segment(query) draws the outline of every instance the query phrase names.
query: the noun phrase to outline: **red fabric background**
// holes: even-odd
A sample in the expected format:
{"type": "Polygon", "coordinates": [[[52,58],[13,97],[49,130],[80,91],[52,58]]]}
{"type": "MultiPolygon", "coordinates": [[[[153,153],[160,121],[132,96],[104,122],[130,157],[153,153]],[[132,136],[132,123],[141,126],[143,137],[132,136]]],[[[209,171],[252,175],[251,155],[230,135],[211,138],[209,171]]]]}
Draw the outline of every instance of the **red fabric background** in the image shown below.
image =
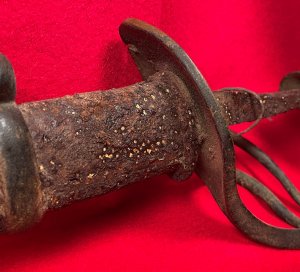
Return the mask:
{"type": "MultiPolygon", "coordinates": [[[[155,25],[169,34],[185,49],[205,76],[212,89],[231,86],[242,86],[258,92],[276,91],[281,77],[288,72],[300,68],[299,0],[276,1],[268,0],[175,0],[98,1],[94,0],[26,1],[5,0],[0,2],[0,51],[7,55],[14,67],[17,79],[17,103],[55,97],[91,90],[118,87],[139,81],[140,77],[134,64],[118,35],[118,25],[128,17],[137,17],[155,25]]],[[[26,232],[0,237],[0,271],[299,271],[300,251],[278,250],[257,244],[246,238],[233,227],[218,207],[207,189],[197,177],[193,177],[186,182],[178,184],[165,177],[156,178],[99,198],[78,203],[58,211],[47,213],[42,222],[26,232]]],[[[247,136],[269,153],[295,183],[299,178],[300,148],[298,141],[300,133],[298,123],[299,111],[264,121],[247,136]]],[[[299,210],[277,183],[267,172],[250,158],[239,152],[239,165],[262,179],[281,195],[288,206],[295,210],[299,210]]],[[[251,196],[240,190],[248,206],[268,222],[284,226],[251,196]]]]}

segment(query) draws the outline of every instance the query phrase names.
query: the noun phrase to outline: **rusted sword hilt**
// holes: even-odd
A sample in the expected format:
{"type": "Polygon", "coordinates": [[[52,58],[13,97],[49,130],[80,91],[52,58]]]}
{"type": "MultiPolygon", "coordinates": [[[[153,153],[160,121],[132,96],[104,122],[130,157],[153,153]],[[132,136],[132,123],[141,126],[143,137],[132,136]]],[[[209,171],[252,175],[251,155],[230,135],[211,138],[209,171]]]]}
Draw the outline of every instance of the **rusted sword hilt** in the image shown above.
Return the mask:
{"type": "MultiPolygon", "coordinates": [[[[143,75],[144,81],[124,88],[78,94],[54,99],[15,105],[15,80],[12,68],[4,55],[0,56],[0,201],[0,231],[5,232],[21,230],[38,221],[47,209],[56,209],[76,201],[112,191],[139,180],[166,173],[176,180],[185,180],[195,171],[206,183],[224,213],[243,232],[254,240],[277,247],[300,248],[300,229],[289,230],[277,228],[267,225],[252,215],[241,202],[237,190],[237,182],[265,200],[278,215],[285,218],[293,225],[299,227],[297,219],[283,209],[281,202],[269,202],[271,192],[258,182],[241,172],[236,173],[233,141],[258,159],[277,176],[279,169],[266,157],[262,158],[265,154],[239,135],[230,134],[228,125],[257,120],[300,107],[300,91],[291,89],[290,84],[298,90],[297,75],[286,77],[283,83],[286,91],[259,95],[244,89],[224,89],[213,94],[197,68],[183,50],[164,33],[145,23],[135,19],[128,19],[120,27],[120,34],[143,75]]],[[[298,191],[288,180],[279,175],[279,178],[294,198],[298,199],[298,191]]]]}

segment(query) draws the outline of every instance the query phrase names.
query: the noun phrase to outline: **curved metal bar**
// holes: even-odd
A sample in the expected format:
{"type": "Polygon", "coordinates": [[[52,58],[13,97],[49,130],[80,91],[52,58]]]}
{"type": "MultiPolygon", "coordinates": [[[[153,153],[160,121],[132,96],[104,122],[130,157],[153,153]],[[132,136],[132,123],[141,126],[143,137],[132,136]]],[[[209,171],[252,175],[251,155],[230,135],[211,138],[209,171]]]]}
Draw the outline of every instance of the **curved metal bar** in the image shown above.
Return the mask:
{"type": "Polygon", "coordinates": [[[234,133],[232,133],[232,137],[235,144],[256,159],[267,169],[276,177],[289,194],[298,205],[300,205],[300,192],[295,186],[288,178],[285,174],[275,163],[271,158],[260,149],[248,140],[241,136],[234,133]]]}
{"type": "MultiPolygon", "coordinates": [[[[256,110],[257,116],[256,118],[247,128],[236,134],[241,135],[247,133],[257,126],[261,121],[264,117],[265,107],[263,101],[260,96],[256,93],[250,90],[243,88],[238,88],[234,87],[236,88],[224,88],[219,91],[216,96],[218,101],[221,99],[220,94],[223,94],[223,100],[228,94],[231,95],[242,93],[248,97],[251,97],[252,99],[256,99],[256,104],[260,106],[259,107],[257,111],[256,110]]],[[[231,118],[232,120],[232,114],[229,110],[227,104],[223,107],[221,103],[221,107],[225,109],[225,117],[228,116],[230,120],[231,118]]],[[[255,105],[254,101],[253,102],[255,105]]]]}
{"type": "Polygon", "coordinates": [[[239,170],[237,170],[237,183],[262,200],[274,211],[276,215],[287,223],[297,228],[300,228],[300,218],[286,208],[286,207],[277,197],[273,192],[264,185],[254,178],[239,170]]]}

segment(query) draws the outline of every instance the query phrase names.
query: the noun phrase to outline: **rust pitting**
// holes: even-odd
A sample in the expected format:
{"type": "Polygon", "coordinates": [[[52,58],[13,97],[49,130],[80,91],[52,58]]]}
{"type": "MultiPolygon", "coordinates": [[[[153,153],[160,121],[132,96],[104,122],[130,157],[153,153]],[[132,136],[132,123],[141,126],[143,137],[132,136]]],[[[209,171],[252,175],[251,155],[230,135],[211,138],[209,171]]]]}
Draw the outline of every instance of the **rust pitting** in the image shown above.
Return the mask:
{"type": "Polygon", "coordinates": [[[117,190],[131,183],[161,174],[167,174],[176,180],[186,180],[194,171],[204,180],[219,206],[232,223],[252,239],[265,244],[282,248],[300,248],[300,238],[299,219],[293,214],[266,188],[256,180],[236,170],[233,142],[260,161],[281,183],[295,201],[300,205],[300,193],[270,158],[254,145],[241,136],[242,132],[237,135],[229,131],[228,126],[244,122],[255,121],[243,133],[252,129],[263,118],[300,108],[300,73],[293,73],[286,76],[280,86],[281,92],[264,94],[258,94],[242,88],[225,88],[213,94],[198,69],[183,50],[168,36],[154,27],[135,19],[128,19],[120,27],[120,35],[128,47],[145,81],[127,87],[101,92],[83,93],[44,101],[15,105],[15,84],[13,70],[4,56],[0,55],[0,119],[0,159],[0,231],[15,231],[26,227],[38,220],[47,209],[56,209],[76,201],[117,190]],[[278,228],[266,224],[251,214],[243,204],[238,194],[237,183],[244,187],[267,203],[278,216],[296,228],[292,230],[278,228]]]}
{"type": "Polygon", "coordinates": [[[163,72],[155,75],[143,83],[139,83],[119,90],[79,94],[74,97],[67,97],[40,102],[34,102],[21,105],[20,109],[28,125],[31,132],[35,150],[42,150],[36,154],[40,177],[44,191],[47,196],[49,208],[57,208],[68,204],[72,201],[106,193],[143,178],[146,170],[147,177],[168,172],[176,179],[184,179],[191,175],[194,169],[197,156],[198,137],[194,133],[195,118],[192,113],[192,100],[186,95],[180,79],[170,72],[163,72]],[[56,126],[49,128],[48,124],[56,120],[56,126]]]}

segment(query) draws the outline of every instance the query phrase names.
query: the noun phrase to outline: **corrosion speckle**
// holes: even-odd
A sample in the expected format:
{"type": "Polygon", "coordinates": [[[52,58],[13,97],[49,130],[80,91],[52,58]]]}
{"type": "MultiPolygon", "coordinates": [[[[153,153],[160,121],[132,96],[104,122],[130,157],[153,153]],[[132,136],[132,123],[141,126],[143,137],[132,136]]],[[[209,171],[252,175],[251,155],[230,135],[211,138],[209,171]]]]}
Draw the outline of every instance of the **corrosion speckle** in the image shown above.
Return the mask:
{"type": "Polygon", "coordinates": [[[37,154],[37,162],[40,172],[42,187],[47,189],[49,193],[49,198],[59,199],[59,205],[54,201],[48,203],[49,208],[54,208],[69,204],[72,201],[82,199],[109,192],[115,188],[113,184],[120,182],[120,187],[142,178],[147,170],[148,177],[159,174],[181,172],[180,176],[190,175],[192,170],[186,166],[196,159],[198,147],[187,151],[186,146],[197,145],[197,139],[192,128],[185,125],[189,123],[187,111],[193,107],[185,95],[189,92],[183,89],[178,77],[166,71],[163,80],[160,73],[151,77],[147,81],[124,88],[121,92],[117,90],[102,92],[87,93],[46,101],[42,104],[33,102],[24,106],[24,117],[29,127],[36,150],[45,150],[37,154]],[[52,123],[57,124],[43,134],[39,133],[40,127],[52,123]],[[51,165],[50,171],[45,171],[41,165],[51,165]],[[176,143],[176,148],[167,145],[167,141],[176,143]],[[178,135],[174,134],[174,128],[179,131],[178,135]],[[68,112],[68,118],[63,114],[68,112]]]}
{"type": "Polygon", "coordinates": [[[93,178],[95,174],[93,173],[89,173],[91,174],[88,174],[87,178],[90,179],[92,179],[93,178]]]}

